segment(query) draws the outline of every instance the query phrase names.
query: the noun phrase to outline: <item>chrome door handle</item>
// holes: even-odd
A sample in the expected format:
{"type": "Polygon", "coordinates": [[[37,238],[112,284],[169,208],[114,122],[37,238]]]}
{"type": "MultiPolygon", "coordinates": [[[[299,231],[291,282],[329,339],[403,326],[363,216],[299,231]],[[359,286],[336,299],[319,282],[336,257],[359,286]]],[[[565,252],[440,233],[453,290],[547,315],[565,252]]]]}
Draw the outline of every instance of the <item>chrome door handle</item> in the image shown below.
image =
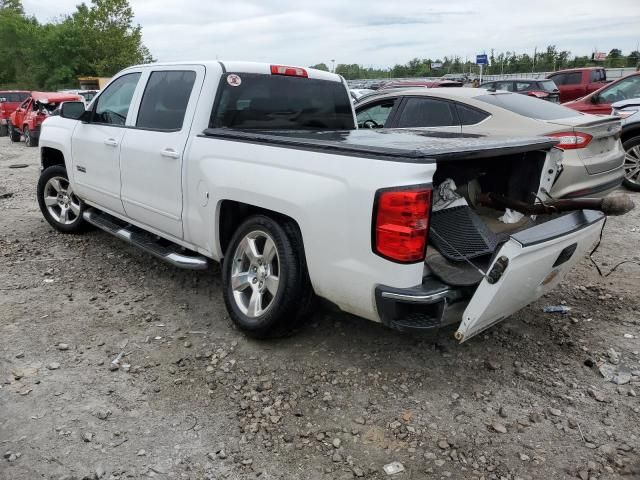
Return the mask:
{"type": "Polygon", "coordinates": [[[171,148],[167,148],[161,151],[161,156],[169,158],[177,159],[180,157],[180,153],[175,150],[171,148]]]}
{"type": "Polygon", "coordinates": [[[119,146],[118,145],[118,142],[113,138],[108,138],[104,140],[104,144],[108,146],[115,147],[119,146]]]}

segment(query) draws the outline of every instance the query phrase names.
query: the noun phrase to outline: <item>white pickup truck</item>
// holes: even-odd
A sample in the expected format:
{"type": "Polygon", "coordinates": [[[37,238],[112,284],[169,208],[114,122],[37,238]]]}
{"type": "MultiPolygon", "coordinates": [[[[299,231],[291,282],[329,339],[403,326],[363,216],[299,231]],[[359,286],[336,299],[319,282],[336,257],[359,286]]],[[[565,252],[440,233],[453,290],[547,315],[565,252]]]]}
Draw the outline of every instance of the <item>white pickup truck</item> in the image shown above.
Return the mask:
{"type": "Polygon", "coordinates": [[[440,136],[412,130],[357,130],[346,82],[338,75],[309,69],[268,64],[215,62],[138,65],[118,73],[85,110],[83,102],[64,103],[60,115],[49,118],[43,125],[40,140],[42,170],[37,189],[39,205],[46,220],[60,232],[77,233],[92,224],[179,267],[204,270],[211,261],[222,262],[223,295],[231,318],[245,333],[259,338],[286,334],[304,318],[314,297],[324,298],[342,310],[405,331],[429,331],[455,322],[460,324],[455,336],[462,342],[513,313],[552,289],[597,240],[606,217],[599,211],[579,210],[525,217],[512,224],[497,221],[506,209],[478,202],[481,193],[539,206],[557,175],[562,155],[552,140],[538,137],[521,139],[440,136]]]}

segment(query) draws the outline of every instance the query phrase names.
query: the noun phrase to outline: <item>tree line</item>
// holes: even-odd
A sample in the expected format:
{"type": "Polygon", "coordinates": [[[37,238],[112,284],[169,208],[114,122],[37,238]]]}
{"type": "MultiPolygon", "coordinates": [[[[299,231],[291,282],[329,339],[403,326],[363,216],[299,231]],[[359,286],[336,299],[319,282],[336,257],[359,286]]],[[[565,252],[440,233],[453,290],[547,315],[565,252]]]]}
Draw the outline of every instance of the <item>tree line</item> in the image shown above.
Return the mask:
{"type": "MultiPolygon", "coordinates": [[[[602,66],[606,68],[639,67],[640,63],[640,51],[633,51],[625,56],[620,49],[613,49],[609,52],[605,61],[595,61],[589,56],[571,56],[570,52],[565,50],[559,51],[554,44],[542,50],[533,52],[533,54],[512,52],[510,51],[497,53],[492,48],[488,55],[489,65],[484,67],[483,73],[489,75],[500,74],[555,71],[561,69],[592,66],[602,66]]],[[[475,58],[471,59],[457,56],[450,57],[446,56],[442,58],[415,58],[404,64],[397,64],[390,68],[385,69],[368,67],[356,64],[337,64],[334,71],[348,79],[369,79],[415,77],[437,77],[446,74],[459,74],[478,73],[478,68],[475,64],[475,58]],[[434,69],[432,64],[442,64],[434,69]]],[[[328,71],[326,64],[320,63],[312,67],[328,71]]]]}
{"type": "Polygon", "coordinates": [[[0,88],[13,88],[53,90],[64,88],[78,88],[78,76],[94,76],[109,77],[126,67],[135,64],[152,62],[153,58],[142,41],[141,26],[133,23],[133,11],[127,0],[91,0],[90,4],[81,3],[72,14],[63,16],[51,22],[41,23],[35,17],[26,14],[20,0],[0,0],[0,88]]]}

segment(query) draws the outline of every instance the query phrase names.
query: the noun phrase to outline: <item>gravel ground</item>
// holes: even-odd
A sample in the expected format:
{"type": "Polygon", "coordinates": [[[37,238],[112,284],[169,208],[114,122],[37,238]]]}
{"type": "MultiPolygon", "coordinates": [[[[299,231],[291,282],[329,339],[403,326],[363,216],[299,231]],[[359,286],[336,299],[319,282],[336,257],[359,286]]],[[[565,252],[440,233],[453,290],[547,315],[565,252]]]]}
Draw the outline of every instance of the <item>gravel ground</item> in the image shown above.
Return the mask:
{"type": "MultiPolygon", "coordinates": [[[[0,138],[0,451],[0,479],[133,479],[150,477],[184,479],[315,479],[388,478],[383,465],[399,461],[405,471],[389,477],[401,479],[589,479],[640,478],[640,327],[639,307],[640,265],[626,264],[603,279],[586,258],[556,291],[466,344],[457,345],[450,330],[441,332],[437,342],[394,332],[368,321],[319,308],[295,337],[265,343],[248,339],[232,327],[222,303],[218,270],[194,273],[172,268],[98,230],[77,237],[55,233],[42,219],[34,195],[38,172],[38,151],[0,138]],[[564,302],[573,309],[568,315],[543,314],[542,306],[564,302]],[[120,368],[114,369],[110,362],[121,353],[120,368]]],[[[639,260],[640,214],[639,208],[627,216],[609,219],[601,248],[594,256],[606,271],[621,260],[639,260]]]]}

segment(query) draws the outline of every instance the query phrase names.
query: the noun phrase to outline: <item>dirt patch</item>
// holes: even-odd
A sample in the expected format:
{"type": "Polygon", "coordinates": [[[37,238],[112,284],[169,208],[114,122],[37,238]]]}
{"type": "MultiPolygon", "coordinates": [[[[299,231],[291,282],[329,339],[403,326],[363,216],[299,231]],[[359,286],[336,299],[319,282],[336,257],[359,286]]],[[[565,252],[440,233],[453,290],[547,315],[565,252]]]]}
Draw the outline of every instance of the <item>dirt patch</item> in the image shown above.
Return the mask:
{"type": "MultiPolygon", "coordinates": [[[[602,279],[586,257],[556,291],[470,342],[458,346],[449,330],[441,332],[437,343],[395,332],[351,316],[319,309],[295,337],[262,343],[248,339],[233,328],[223,307],[218,270],[194,273],[176,270],[96,230],[79,237],[57,234],[42,220],[35,198],[39,152],[0,138],[0,247],[0,473],[2,479],[66,478],[297,479],[387,478],[382,466],[398,460],[405,470],[389,478],[520,479],[593,478],[640,478],[640,324],[639,309],[640,266],[628,264],[602,279]],[[563,303],[573,308],[568,315],[542,313],[543,306],[563,303]],[[110,365],[121,353],[119,369],[110,365]],[[12,164],[27,164],[27,168],[11,169],[12,164]]],[[[608,220],[602,245],[595,257],[606,271],[622,260],[639,259],[640,209],[630,215],[608,220]]]]}

